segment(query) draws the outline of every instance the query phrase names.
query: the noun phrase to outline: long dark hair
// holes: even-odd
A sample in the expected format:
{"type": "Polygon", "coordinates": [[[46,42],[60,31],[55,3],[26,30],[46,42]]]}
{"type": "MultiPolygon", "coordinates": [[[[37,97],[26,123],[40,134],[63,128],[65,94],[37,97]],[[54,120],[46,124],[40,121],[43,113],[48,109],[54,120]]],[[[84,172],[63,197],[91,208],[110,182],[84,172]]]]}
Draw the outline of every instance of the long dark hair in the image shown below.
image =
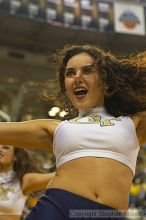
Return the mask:
{"type": "Polygon", "coordinates": [[[22,183],[22,181],[24,174],[29,173],[36,172],[40,173],[44,172],[43,168],[40,165],[33,157],[29,152],[23,149],[18,148],[14,147],[14,153],[15,161],[14,159],[13,169],[15,173],[15,175],[13,179],[13,181],[15,180],[19,180],[20,183],[22,183]]]}
{"type": "Polygon", "coordinates": [[[131,116],[146,110],[146,59],[145,61],[146,56],[146,52],[134,56],[130,56],[126,58],[117,57],[110,53],[111,52],[106,52],[93,45],[66,45],[63,49],[59,51],[57,55],[58,69],[57,73],[59,81],[60,87],[59,96],[63,97],[65,110],[70,118],[75,117],[78,112],[74,107],[68,98],[66,94],[66,90],[64,80],[64,76],[65,68],[69,59],[76,55],[80,53],[86,53],[90,55],[94,59],[98,69],[101,75],[102,79],[106,86],[106,92],[105,96],[104,105],[107,111],[112,115],[116,117],[121,116],[131,116]]]}

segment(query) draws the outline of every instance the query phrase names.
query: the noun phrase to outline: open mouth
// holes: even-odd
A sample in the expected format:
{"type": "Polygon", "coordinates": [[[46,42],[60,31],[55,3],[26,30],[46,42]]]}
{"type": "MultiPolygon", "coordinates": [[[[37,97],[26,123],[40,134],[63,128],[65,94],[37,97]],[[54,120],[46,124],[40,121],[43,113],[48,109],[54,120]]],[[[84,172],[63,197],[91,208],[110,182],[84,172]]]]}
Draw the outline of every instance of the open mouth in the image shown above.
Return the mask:
{"type": "Polygon", "coordinates": [[[74,93],[77,97],[84,97],[87,93],[88,92],[87,88],[83,87],[76,87],[76,89],[75,87],[73,91],[74,93]]]}

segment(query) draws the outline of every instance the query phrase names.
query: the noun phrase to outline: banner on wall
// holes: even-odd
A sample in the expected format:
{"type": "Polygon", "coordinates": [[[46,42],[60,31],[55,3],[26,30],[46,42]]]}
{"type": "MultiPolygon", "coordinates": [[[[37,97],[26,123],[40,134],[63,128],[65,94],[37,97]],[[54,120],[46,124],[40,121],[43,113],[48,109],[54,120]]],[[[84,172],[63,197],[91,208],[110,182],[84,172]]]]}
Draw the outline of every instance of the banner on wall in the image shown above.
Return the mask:
{"type": "MultiPolygon", "coordinates": [[[[127,34],[145,35],[146,12],[145,8],[146,6],[138,4],[128,3],[123,2],[119,0],[117,2],[110,0],[0,0],[0,9],[7,11],[11,14],[21,16],[26,18],[33,19],[38,21],[47,22],[53,25],[69,27],[75,29],[82,29],[90,31],[109,32],[115,32],[127,34]]],[[[146,0],[140,0],[145,2],[146,0]]]]}
{"type": "Polygon", "coordinates": [[[73,26],[77,26],[79,27],[81,26],[80,9],[80,1],[78,0],[64,0],[63,3],[64,10],[63,13],[64,21],[64,25],[67,27],[73,26]]]}
{"type": "Polygon", "coordinates": [[[104,32],[104,31],[108,31],[113,32],[114,30],[114,17],[113,8],[113,4],[112,2],[104,1],[98,1],[97,4],[98,13],[98,17],[99,31],[104,32]]]}
{"type": "Polygon", "coordinates": [[[49,22],[55,21],[58,22],[63,22],[62,11],[62,10],[61,6],[62,2],[61,0],[46,0],[46,21],[49,22]],[[60,9],[61,7],[61,10],[60,9]]]}
{"type": "Polygon", "coordinates": [[[99,28],[98,21],[98,12],[97,8],[96,3],[95,1],[85,0],[81,0],[80,2],[81,6],[80,4],[81,10],[80,8],[81,12],[81,27],[84,29],[93,30],[91,29],[96,30],[100,29],[99,28]]]}
{"type": "Polygon", "coordinates": [[[122,33],[138,35],[145,35],[145,22],[144,7],[139,5],[128,4],[120,3],[114,3],[114,26],[115,32],[122,33]]]}

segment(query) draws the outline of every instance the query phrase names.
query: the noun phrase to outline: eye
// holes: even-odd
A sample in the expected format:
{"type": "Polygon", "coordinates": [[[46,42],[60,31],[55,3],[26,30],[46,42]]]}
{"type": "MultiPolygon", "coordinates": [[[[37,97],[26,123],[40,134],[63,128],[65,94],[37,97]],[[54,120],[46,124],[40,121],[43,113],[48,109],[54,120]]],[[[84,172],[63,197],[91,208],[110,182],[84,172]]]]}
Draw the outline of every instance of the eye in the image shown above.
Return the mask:
{"type": "Polygon", "coordinates": [[[91,73],[95,72],[95,67],[94,67],[92,65],[84,67],[82,71],[83,71],[83,74],[93,74],[91,73]]]}
{"type": "Polygon", "coordinates": [[[2,148],[3,150],[7,150],[6,151],[11,149],[9,146],[5,145],[3,145],[2,148]]]}
{"type": "Polygon", "coordinates": [[[64,75],[66,76],[64,77],[71,77],[75,76],[76,73],[75,72],[73,69],[69,69],[67,70],[66,70],[64,75]]]}

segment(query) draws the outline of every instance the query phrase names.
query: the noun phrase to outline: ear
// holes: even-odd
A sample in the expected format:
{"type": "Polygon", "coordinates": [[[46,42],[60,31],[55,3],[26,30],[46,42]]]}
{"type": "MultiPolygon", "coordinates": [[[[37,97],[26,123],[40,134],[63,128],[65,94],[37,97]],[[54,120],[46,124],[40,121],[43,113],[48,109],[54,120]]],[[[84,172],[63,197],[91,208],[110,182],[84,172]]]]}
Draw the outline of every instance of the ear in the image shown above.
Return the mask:
{"type": "Polygon", "coordinates": [[[13,160],[16,161],[17,160],[16,157],[15,155],[13,160]]]}
{"type": "Polygon", "coordinates": [[[104,86],[104,93],[107,97],[109,94],[108,90],[109,88],[107,84],[106,83],[104,86]]]}
{"type": "Polygon", "coordinates": [[[101,81],[98,85],[99,89],[103,92],[104,95],[108,96],[109,94],[109,90],[108,92],[109,87],[108,86],[105,82],[101,81]]]}
{"type": "Polygon", "coordinates": [[[105,83],[101,80],[98,84],[98,88],[102,90],[100,91],[103,91],[104,93],[105,89],[105,83]]]}

